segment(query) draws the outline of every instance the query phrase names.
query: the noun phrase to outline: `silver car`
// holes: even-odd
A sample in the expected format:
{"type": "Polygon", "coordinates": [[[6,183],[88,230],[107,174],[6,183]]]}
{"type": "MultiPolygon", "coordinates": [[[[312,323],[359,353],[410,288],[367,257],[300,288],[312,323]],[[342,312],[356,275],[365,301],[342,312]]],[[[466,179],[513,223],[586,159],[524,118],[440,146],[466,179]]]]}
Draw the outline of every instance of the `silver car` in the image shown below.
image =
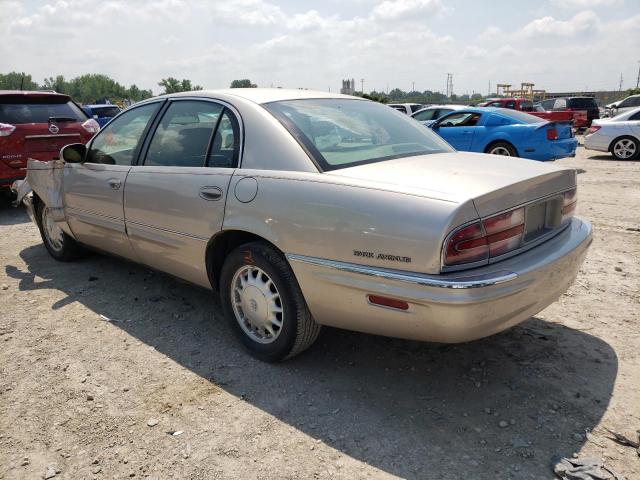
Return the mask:
{"type": "Polygon", "coordinates": [[[610,152],[617,160],[631,160],[640,157],[640,108],[636,108],[609,119],[594,120],[590,128],[588,133],[584,138],[584,145],[586,149],[606,152],[610,152]]]}
{"type": "Polygon", "coordinates": [[[465,105],[450,104],[446,105],[433,105],[419,110],[411,115],[413,119],[418,121],[427,126],[439,118],[456,110],[461,110],[467,107],[465,105]]]}
{"type": "Polygon", "coordinates": [[[183,93],[153,98],[127,109],[105,126],[88,145],[69,145],[61,151],[62,160],[46,163],[33,161],[19,192],[41,231],[45,247],[55,259],[66,261],[76,258],[84,247],[114,254],[220,292],[225,315],[249,351],[265,361],[276,361],[295,356],[313,343],[323,325],[403,338],[441,342],[462,342],[497,333],[536,314],[560,296],[571,285],[591,243],[591,225],[573,216],[577,200],[575,171],[533,161],[454,151],[445,141],[410,118],[383,105],[353,97],[300,90],[236,89],[183,93]]]}

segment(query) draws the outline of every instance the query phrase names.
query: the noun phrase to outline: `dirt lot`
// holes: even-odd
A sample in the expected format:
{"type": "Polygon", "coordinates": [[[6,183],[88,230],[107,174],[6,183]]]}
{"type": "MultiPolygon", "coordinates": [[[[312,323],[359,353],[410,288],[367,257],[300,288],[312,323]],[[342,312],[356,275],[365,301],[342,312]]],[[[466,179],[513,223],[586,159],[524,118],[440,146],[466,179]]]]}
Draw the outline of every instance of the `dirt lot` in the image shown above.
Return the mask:
{"type": "Polygon", "coordinates": [[[457,346],[417,343],[328,329],[308,352],[285,364],[269,365],[252,359],[239,348],[210,293],[133,264],[95,254],[70,265],[50,259],[24,210],[0,205],[0,479],[36,479],[57,472],[55,478],[291,479],[295,478],[528,479],[553,478],[549,465],[554,454],[599,457],[628,479],[640,479],[640,459],[634,449],[617,445],[605,437],[604,426],[635,439],[635,430],[640,428],[640,230],[640,162],[619,162],[579,149],[578,157],[557,163],[581,169],[579,213],[593,223],[595,240],[575,285],[556,303],[518,327],[491,338],[457,346]]]}

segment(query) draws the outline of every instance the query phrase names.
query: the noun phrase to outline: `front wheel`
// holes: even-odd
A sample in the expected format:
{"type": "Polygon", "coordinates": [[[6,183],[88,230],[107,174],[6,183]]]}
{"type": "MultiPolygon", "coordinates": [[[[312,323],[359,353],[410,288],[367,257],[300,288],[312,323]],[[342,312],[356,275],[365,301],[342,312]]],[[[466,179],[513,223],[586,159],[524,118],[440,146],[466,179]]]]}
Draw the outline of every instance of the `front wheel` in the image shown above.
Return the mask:
{"type": "Polygon", "coordinates": [[[495,142],[487,147],[486,152],[487,153],[496,155],[517,157],[517,153],[514,147],[510,144],[506,142],[495,142]]]}
{"type": "Polygon", "coordinates": [[[53,258],[59,261],[70,261],[79,257],[82,253],[82,249],[74,239],[68,235],[56,224],[51,215],[50,209],[40,201],[36,207],[36,216],[37,222],[45,248],[53,258]]]}
{"type": "Polygon", "coordinates": [[[631,137],[621,137],[613,142],[611,146],[611,152],[614,157],[618,160],[631,160],[637,158],[640,152],[639,142],[631,137]]]}
{"type": "Polygon", "coordinates": [[[310,313],[291,268],[280,252],[263,242],[255,242],[238,247],[229,254],[223,266],[220,279],[220,293],[224,312],[233,329],[251,354],[264,361],[274,362],[293,357],[307,348],[316,340],[321,326],[315,322],[310,313]]]}

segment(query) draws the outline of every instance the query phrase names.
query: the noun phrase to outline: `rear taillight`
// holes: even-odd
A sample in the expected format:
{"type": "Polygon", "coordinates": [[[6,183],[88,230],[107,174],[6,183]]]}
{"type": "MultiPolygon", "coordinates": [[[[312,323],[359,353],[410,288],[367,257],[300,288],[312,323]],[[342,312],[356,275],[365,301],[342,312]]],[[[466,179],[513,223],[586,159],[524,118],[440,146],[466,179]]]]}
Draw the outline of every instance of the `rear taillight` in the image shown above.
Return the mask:
{"type": "Polygon", "coordinates": [[[99,124],[93,119],[89,119],[82,124],[82,127],[88,132],[94,134],[98,132],[100,128],[99,124]]]}
{"type": "Polygon", "coordinates": [[[518,248],[521,244],[524,231],[524,208],[519,208],[508,212],[502,213],[460,228],[451,234],[446,245],[444,259],[444,265],[450,266],[481,261],[507,253],[518,248]]]}
{"type": "Polygon", "coordinates": [[[588,133],[588,134],[592,134],[596,132],[603,127],[599,126],[600,125],[593,125],[589,128],[588,133]]]}
{"type": "Polygon", "coordinates": [[[0,137],[5,137],[10,135],[14,132],[16,128],[15,126],[10,124],[0,123],[0,137]]]}
{"type": "Polygon", "coordinates": [[[553,128],[548,128],[546,132],[546,136],[548,140],[557,140],[558,138],[558,134],[557,129],[552,127],[553,128]]]}
{"type": "Polygon", "coordinates": [[[562,212],[561,224],[563,224],[570,220],[573,216],[577,205],[577,189],[575,188],[571,190],[564,193],[562,212]]]}

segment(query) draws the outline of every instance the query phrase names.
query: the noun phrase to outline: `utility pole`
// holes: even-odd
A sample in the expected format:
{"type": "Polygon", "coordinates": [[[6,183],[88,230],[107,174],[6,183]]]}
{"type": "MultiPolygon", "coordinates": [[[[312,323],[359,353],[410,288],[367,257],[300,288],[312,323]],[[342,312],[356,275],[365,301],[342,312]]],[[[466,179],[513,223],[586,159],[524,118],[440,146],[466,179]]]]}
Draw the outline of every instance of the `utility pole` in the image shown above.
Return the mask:
{"type": "Polygon", "coordinates": [[[491,93],[491,82],[489,79],[488,86],[487,97],[489,97],[491,93]]]}
{"type": "Polygon", "coordinates": [[[619,87],[619,91],[623,90],[622,89],[623,79],[623,75],[621,72],[620,76],[619,87]]]}
{"type": "Polygon", "coordinates": [[[636,89],[640,88],[640,61],[638,61],[638,66],[639,64],[638,71],[638,72],[636,84],[636,89]]]}
{"type": "Polygon", "coordinates": [[[415,92],[415,82],[412,82],[412,92],[415,92]]]}
{"type": "Polygon", "coordinates": [[[453,94],[453,74],[451,73],[447,73],[447,89],[446,87],[447,94],[447,98],[450,98],[453,94]]]}
{"type": "Polygon", "coordinates": [[[389,90],[389,85],[387,82],[386,87],[386,92],[388,96],[389,90]]]}
{"type": "Polygon", "coordinates": [[[364,95],[364,78],[361,78],[361,91],[364,95]]]}

